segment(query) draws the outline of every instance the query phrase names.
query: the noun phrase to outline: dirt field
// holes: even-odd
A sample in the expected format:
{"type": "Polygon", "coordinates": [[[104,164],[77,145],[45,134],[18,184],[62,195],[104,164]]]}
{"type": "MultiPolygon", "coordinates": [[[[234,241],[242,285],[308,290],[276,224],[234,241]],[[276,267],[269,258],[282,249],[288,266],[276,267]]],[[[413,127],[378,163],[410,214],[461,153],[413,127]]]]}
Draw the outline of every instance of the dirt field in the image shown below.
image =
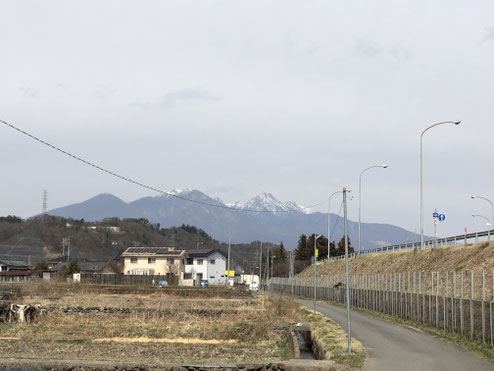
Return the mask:
{"type": "Polygon", "coordinates": [[[287,341],[287,327],[301,319],[295,305],[285,300],[252,295],[243,291],[236,293],[230,289],[201,288],[196,296],[192,290],[159,289],[143,290],[145,294],[129,293],[123,288],[121,294],[115,293],[113,288],[107,292],[100,287],[79,285],[39,283],[17,288],[13,302],[25,304],[39,304],[52,309],[36,323],[26,324],[0,323],[0,358],[59,360],[92,360],[149,365],[181,363],[194,364],[221,364],[237,362],[272,362],[292,358],[287,341]],[[125,308],[129,311],[97,311],[96,308],[125,308]]]}

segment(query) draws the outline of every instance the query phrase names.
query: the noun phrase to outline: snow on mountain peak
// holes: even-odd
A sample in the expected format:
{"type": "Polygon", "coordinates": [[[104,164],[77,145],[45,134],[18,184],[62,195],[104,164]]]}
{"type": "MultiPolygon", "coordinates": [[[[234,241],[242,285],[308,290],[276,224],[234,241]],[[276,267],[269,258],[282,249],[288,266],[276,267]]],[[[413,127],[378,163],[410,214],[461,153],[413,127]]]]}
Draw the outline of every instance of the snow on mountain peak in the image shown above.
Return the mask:
{"type": "Polygon", "coordinates": [[[263,192],[258,195],[252,198],[244,204],[240,208],[252,210],[267,211],[292,211],[301,212],[305,213],[305,209],[299,205],[295,203],[290,201],[284,202],[277,200],[271,193],[263,192]]]}

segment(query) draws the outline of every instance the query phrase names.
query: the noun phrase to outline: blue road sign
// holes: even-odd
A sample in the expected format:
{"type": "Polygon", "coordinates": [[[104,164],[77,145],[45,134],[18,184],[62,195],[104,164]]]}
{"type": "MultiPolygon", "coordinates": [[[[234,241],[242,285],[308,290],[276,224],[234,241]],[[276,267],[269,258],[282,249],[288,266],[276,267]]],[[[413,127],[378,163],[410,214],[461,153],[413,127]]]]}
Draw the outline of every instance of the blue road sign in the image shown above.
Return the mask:
{"type": "Polygon", "coordinates": [[[441,221],[444,221],[445,219],[445,215],[443,214],[439,214],[438,218],[440,222],[441,221]]]}
{"type": "Polygon", "coordinates": [[[433,218],[438,218],[439,216],[440,215],[436,212],[433,213],[433,218]]]}

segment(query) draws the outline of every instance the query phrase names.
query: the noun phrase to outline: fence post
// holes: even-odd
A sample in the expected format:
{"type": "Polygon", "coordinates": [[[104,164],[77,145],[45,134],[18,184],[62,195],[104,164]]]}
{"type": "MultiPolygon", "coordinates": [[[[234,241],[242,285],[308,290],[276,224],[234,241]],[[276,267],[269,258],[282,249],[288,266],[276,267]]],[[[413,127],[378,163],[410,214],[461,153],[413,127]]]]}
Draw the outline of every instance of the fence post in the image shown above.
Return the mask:
{"type": "Polygon", "coordinates": [[[457,288],[456,271],[453,271],[453,288],[452,307],[452,324],[453,332],[457,331],[456,330],[456,325],[457,321],[456,314],[456,306],[457,288]]]}
{"type": "Polygon", "coordinates": [[[482,305],[481,309],[482,317],[482,339],[485,344],[485,270],[483,270],[482,273],[482,305]]]}
{"type": "Polygon", "coordinates": [[[474,304],[473,300],[474,294],[474,272],[475,271],[471,270],[471,280],[470,284],[471,288],[470,307],[470,336],[471,340],[473,340],[474,332],[474,304]]]}
{"type": "Polygon", "coordinates": [[[436,290],[435,300],[436,312],[436,328],[439,328],[439,300],[438,302],[439,295],[440,277],[440,272],[437,272],[436,275],[437,279],[436,290]]]}
{"type": "Polygon", "coordinates": [[[417,316],[415,315],[417,314],[415,309],[414,298],[416,299],[416,272],[413,272],[413,286],[412,301],[411,305],[412,309],[412,320],[416,320],[417,316]]]}
{"type": "Polygon", "coordinates": [[[431,292],[429,295],[429,324],[433,325],[433,321],[432,306],[432,297],[434,294],[434,272],[431,272],[431,292]]]}
{"type": "Polygon", "coordinates": [[[461,276],[461,288],[460,307],[460,332],[463,336],[464,332],[464,313],[463,309],[464,291],[464,272],[462,269],[461,276]]]}
{"type": "Polygon", "coordinates": [[[445,294],[443,297],[443,326],[444,330],[446,330],[448,321],[447,299],[447,298],[449,294],[449,272],[446,272],[445,284],[446,284],[445,290],[445,294]]]}

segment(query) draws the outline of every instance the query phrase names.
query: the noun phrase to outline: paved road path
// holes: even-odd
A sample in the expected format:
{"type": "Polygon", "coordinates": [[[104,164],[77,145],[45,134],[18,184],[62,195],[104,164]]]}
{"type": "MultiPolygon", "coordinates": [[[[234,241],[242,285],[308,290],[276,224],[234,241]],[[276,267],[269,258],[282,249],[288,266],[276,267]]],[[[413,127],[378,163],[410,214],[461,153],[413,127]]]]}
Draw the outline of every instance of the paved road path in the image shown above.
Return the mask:
{"type": "MultiPolygon", "coordinates": [[[[494,370],[494,365],[478,356],[459,347],[412,329],[385,321],[359,312],[351,311],[352,337],[358,339],[367,349],[368,355],[362,371],[427,371],[431,370],[466,371],[475,371],[494,370]]],[[[318,302],[317,310],[331,318],[346,330],[346,308],[325,304],[318,302]]],[[[304,300],[295,300],[308,307],[313,308],[312,301],[304,300]]]]}

